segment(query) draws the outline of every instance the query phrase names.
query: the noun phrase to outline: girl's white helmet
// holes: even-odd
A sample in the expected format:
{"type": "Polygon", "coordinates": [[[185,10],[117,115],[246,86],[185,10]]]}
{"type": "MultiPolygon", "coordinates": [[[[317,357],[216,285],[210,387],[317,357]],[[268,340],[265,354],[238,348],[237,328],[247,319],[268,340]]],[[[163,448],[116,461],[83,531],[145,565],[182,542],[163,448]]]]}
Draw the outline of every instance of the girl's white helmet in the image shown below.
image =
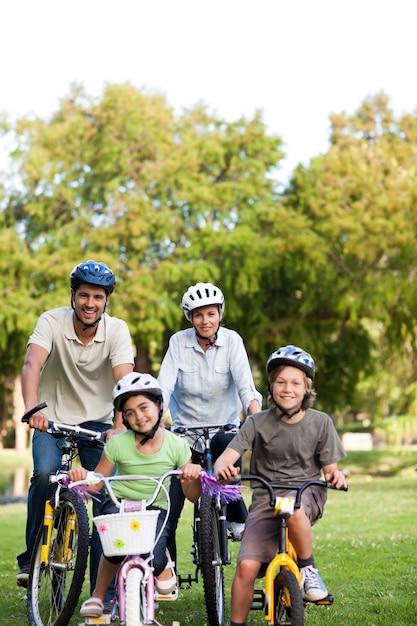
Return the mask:
{"type": "Polygon", "coordinates": [[[148,393],[162,400],[163,395],[162,390],[157,380],[149,374],[136,372],[130,372],[118,381],[113,390],[113,403],[116,410],[122,411],[124,403],[129,397],[143,393],[148,393]]]}
{"type": "Polygon", "coordinates": [[[197,283],[189,288],[183,295],[181,307],[187,320],[192,322],[192,316],[189,315],[194,309],[205,306],[215,305],[219,307],[219,311],[222,315],[224,311],[224,296],[220,289],[211,283],[197,283]]]}

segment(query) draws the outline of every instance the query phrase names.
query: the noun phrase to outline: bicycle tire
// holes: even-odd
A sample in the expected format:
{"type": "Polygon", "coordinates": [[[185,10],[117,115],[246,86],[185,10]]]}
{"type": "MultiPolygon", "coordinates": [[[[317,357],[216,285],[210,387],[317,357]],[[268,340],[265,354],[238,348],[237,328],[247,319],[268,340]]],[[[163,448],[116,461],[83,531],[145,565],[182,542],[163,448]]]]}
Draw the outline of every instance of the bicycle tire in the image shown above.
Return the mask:
{"type": "Polygon", "coordinates": [[[89,544],[89,523],[87,510],[85,504],[79,501],[73,493],[67,490],[61,490],[59,505],[53,512],[53,522],[48,565],[41,564],[41,553],[44,533],[42,526],[38,533],[31,560],[27,594],[27,612],[30,626],[67,626],[75,610],[83,585],[87,563],[89,544]],[[68,514],[75,517],[74,529],[69,532],[67,542],[69,549],[67,554],[63,554],[64,537],[66,536],[68,514]]]}
{"type": "Polygon", "coordinates": [[[146,624],[146,596],[142,583],[143,573],[139,568],[135,567],[129,570],[126,575],[125,586],[126,608],[126,618],[125,622],[126,626],[142,626],[146,624]]]}
{"type": "Polygon", "coordinates": [[[304,605],[301,591],[297,580],[295,576],[291,571],[285,570],[281,570],[276,577],[274,583],[274,598],[275,602],[273,626],[304,626],[304,605]]]}
{"type": "Polygon", "coordinates": [[[221,550],[219,521],[216,508],[212,498],[209,494],[203,493],[200,499],[200,504],[199,513],[200,517],[198,534],[200,558],[200,567],[203,580],[204,594],[207,617],[209,626],[221,626],[223,623],[225,612],[224,569],[221,550]]]}

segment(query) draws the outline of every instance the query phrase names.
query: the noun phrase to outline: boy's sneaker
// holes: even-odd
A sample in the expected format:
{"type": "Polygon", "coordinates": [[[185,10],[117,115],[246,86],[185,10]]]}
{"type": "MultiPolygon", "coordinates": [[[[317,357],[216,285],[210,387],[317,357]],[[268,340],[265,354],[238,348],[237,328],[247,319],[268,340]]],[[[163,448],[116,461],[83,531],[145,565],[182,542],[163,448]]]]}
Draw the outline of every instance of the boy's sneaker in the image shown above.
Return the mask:
{"type": "Polygon", "coordinates": [[[28,583],[29,573],[29,566],[22,566],[16,577],[16,582],[17,586],[24,587],[26,588],[28,583]]]}
{"type": "Polygon", "coordinates": [[[241,541],[242,535],[245,528],[245,524],[244,523],[234,522],[227,522],[227,527],[230,532],[231,532],[233,540],[236,541],[241,541]]]}
{"type": "Polygon", "coordinates": [[[301,585],[304,589],[304,596],[307,601],[311,601],[313,602],[324,599],[328,594],[327,590],[316,568],[311,565],[301,568],[300,567],[301,581],[301,585]]]}

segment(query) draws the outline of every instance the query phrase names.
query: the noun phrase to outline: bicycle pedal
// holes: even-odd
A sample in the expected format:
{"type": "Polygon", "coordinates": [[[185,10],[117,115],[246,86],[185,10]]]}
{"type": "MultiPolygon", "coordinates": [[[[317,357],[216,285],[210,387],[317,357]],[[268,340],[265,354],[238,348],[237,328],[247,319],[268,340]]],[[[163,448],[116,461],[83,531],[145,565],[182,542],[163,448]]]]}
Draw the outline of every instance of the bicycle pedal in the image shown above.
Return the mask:
{"type": "Polygon", "coordinates": [[[192,584],[198,582],[197,576],[193,577],[191,574],[185,575],[178,574],[177,578],[178,580],[179,588],[182,589],[187,589],[191,588],[192,584]]]}
{"type": "Polygon", "coordinates": [[[90,626],[96,624],[103,624],[107,625],[111,624],[111,615],[109,614],[103,614],[102,616],[98,617],[86,617],[84,622],[81,624],[78,625],[80,626],[90,626]]]}
{"type": "Polygon", "coordinates": [[[304,604],[314,604],[318,606],[329,606],[333,604],[334,600],[334,596],[329,594],[329,595],[324,598],[320,600],[313,601],[304,599],[304,604]]]}
{"type": "Polygon", "coordinates": [[[251,610],[264,610],[265,604],[265,594],[263,590],[259,589],[255,589],[254,592],[252,605],[251,610]]]}
{"type": "Polygon", "coordinates": [[[156,600],[157,602],[164,601],[173,601],[177,599],[178,597],[178,587],[176,587],[171,593],[167,594],[156,594],[156,600]]]}

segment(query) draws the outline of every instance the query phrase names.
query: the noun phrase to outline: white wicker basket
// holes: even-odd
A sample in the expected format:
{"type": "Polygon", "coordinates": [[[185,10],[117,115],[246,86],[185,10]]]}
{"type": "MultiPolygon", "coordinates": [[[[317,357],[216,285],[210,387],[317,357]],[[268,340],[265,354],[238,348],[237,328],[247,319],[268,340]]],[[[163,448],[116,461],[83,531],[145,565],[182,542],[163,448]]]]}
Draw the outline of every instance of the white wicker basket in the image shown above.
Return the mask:
{"type": "Polygon", "coordinates": [[[158,510],[144,510],[144,511],[104,515],[93,518],[94,523],[97,529],[102,545],[104,555],[109,556],[135,555],[148,553],[153,550],[155,539],[157,521],[160,511],[158,510]]]}

